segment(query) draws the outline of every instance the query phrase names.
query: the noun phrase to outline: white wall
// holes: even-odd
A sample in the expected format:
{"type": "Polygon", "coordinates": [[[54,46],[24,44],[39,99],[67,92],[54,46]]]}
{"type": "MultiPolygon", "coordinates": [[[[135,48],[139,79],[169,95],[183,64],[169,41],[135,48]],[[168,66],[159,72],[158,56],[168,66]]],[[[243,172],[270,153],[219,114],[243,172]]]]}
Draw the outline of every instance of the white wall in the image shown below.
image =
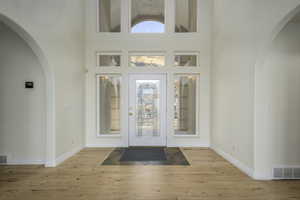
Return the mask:
{"type": "Polygon", "coordinates": [[[3,24],[0,24],[0,95],[0,155],[6,155],[8,163],[13,164],[32,164],[43,163],[45,158],[45,91],[45,78],[40,64],[38,59],[28,45],[15,33],[3,24]],[[26,81],[34,81],[35,89],[24,89],[24,83],[26,81]]]}
{"type": "Polygon", "coordinates": [[[260,142],[261,136],[255,134],[255,95],[255,67],[279,22],[300,3],[300,0],[238,0],[214,0],[214,27],[212,77],[212,118],[211,122],[212,136],[212,146],[238,163],[240,167],[250,175],[254,172],[255,164],[257,163],[256,156],[260,152],[256,152],[256,145],[260,142]]]}
{"type": "MultiPolygon", "coordinates": [[[[84,39],[83,37],[84,33],[83,22],[84,2],[81,0],[29,0],[25,1],[21,0],[0,0],[0,13],[21,26],[35,41],[39,46],[46,59],[46,61],[49,67],[48,71],[52,74],[52,86],[47,83],[47,87],[52,87],[54,92],[53,99],[47,98],[48,103],[53,103],[54,107],[54,116],[50,116],[54,121],[54,128],[51,133],[55,135],[55,142],[54,157],[58,157],[81,147],[83,142],[84,118],[84,39]]],[[[55,164],[52,159],[50,165],[55,164]]]]}
{"type": "Polygon", "coordinates": [[[225,1],[220,1],[216,0],[214,8],[214,30],[214,53],[213,58],[212,81],[213,86],[212,95],[212,141],[214,146],[236,158],[251,168],[253,167],[253,79],[253,68],[254,57],[253,28],[254,24],[253,20],[252,5],[253,1],[225,1]]]}
{"type": "Polygon", "coordinates": [[[262,135],[261,139],[265,143],[261,148],[257,149],[260,152],[257,159],[259,159],[257,165],[262,173],[271,177],[272,167],[285,166],[300,166],[300,116],[300,90],[299,92],[300,83],[300,22],[296,23],[289,23],[280,33],[274,41],[270,51],[265,61],[264,65],[257,74],[257,80],[258,82],[256,90],[256,96],[258,104],[256,108],[260,110],[260,115],[257,116],[257,136],[262,135]]]}
{"type": "MultiPolygon", "coordinates": [[[[198,34],[176,35],[171,33],[157,36],[141,35],[137,37],[126,33],[128,26],[122,26],[123,33],[111,35],[96,33],[96,0],[87,1],[75,0],[0,0],[0,13],[22,26],[34,39],[40,47],[49,65],[49,71],[53,73],[54,101],[55,110],[54,114],[55,128],[55,158],[82,146],[84,121],[84,86],[83,82],[84,66],[88,69],[86,84],[87,91],[86,96],[86,120],[87,124],[86,133],[86,142],[91,145],[100,146],[107,144],[122,145],[126,144],[126,137],[121,139],[111,138],[101,139],[96,137],[95,100],[95,74],[103,72],[96,68],[96,62],[95,55],[96,51],[122,50],[124,60],[127,64],[127,51],[139,51],[155,50],[166,51],[169,59],[168,64],[172,63],[171,56],[174,51],[194,50],[200,52],[201,92],[201,133],[200,138],[194,145],[208,144],[210,135],[210,83],[212,83],[212,143],[214,148],[218,149],[242,163],[250,171],[255,168],[258,174],[265,174],[264,167],[259,165],[269,155],[259,151],[269,139],[263,132],[260,136],[261,124],[257,122],[263,109],[260,109],[257,88],[260,83],[258,74],[257,61],[264,52],[265,47],[279,22],[292,10],[300,4],[300,0],[214,0],[213,9],[211,0],[199,0],[200,15],[199,20],[200,29],[198,34]],[[213,64],[212,81],[210,81],[211,41],[213,42],[213,64]],[[214,36],[211,40],[211,10],[214,10],[214,36]],[[85,44],[83,37],[83,21],[86,17],[85,44]],[[84,63],[84,48],[86,52],[86,62],[84,63]],[[84,6],[86,13],[84,17],[84,6]]],[[[168,32],[173,31],[172,6],[167,8],[166,19],[170,20],[167,27],[168,32]]],[[[122,1],[123,16],[127,16],[129,11],[127,1],[122,1]]],[[[187,141],[173,139],[174,144],[183,144],[187,141]]],[[[128,18],[122,17],[122,23],[128,25],[128,18]]],[[[174,6],[174,2],[170,0],[169,4],[174,6]]],[[[295,131],[299,127],[293,126],[295,131]]]]}

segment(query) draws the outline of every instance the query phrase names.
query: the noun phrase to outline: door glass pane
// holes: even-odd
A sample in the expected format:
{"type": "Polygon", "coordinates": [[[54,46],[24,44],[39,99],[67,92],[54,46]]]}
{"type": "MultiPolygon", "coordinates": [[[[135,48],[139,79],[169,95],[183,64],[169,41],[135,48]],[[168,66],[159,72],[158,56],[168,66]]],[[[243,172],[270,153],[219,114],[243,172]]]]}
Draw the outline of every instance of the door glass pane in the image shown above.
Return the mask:
{"type": "Polygon", "coordinates": [[[161,67],[165,66],[165,56],[149,56],[140,55],[136,56],[130,56],[130,66],[135,67],[161,67]]]}
{"type": "Polygon", "coordinates": [[[197,66],[197,55],[176,55],[175,58],[175,66],[185,67],[194,66],[194,67],[197,66]]]}
{"type": "Polygon", "coordinates": [[[160,23],[161,22],[151,21],[145,21],[137,24],[132,27],[132,33],[163,33],[165,28],[164,24],[160,23]]]}
{"type": "Polygon", "coordinates": [[[120,67],[121,60],[121,56],[119,55],[98,55],[98,62],[100,67],[120,67]]]}
{"type": "Polygon", "coordinates": [[[164,12],[165,10],[164,0],[132,0],[131,3],[131,32],[134,33],[163,33],[165,28],[165,19],[164,15],[165,16],[164,12]]]}
{"type": "Polygon", "coordinates": [[[99,0],[99,10],[98,14],[99,20],[99,32],[120,32],[121,30],[121,0],[99,0]]]}
{"type": "Polygon", "coordinates": [[[197,32],[197,0],[176,0],[176,9],[175,28],[175,32],[197,32]]]}
{"type": "Polygon", "coordinates": [[[111,75],[113,76],[107,75],[102,75],[100,76],[99,77],[99,89],[98,87],[99,93],[99,117],[98,121],[100,129],[100,133],[98,133],[104,135],[115,134],[120,134],[120,97],[121,77],[119,76],[111,75]]]}
{"type": "Polygon", "coordinates": [[[196,133],[196,116],[197,104],[196,99],[197,91],[196,93],[198,75],[179,75],[175,77],[175,83],[174,81],[175,89],[175,93],[174,112],[175,110],[174,117],[174,126],[175,134],[178,135],[195,135],[196,133]]]}
{"type": "Polygon", "coordinates": [[[160,125],[159,120],[159,109],[160,81],[158,80],[136,80],[136,128],[137,136],[159,136],[159,129],[160,125]]]}

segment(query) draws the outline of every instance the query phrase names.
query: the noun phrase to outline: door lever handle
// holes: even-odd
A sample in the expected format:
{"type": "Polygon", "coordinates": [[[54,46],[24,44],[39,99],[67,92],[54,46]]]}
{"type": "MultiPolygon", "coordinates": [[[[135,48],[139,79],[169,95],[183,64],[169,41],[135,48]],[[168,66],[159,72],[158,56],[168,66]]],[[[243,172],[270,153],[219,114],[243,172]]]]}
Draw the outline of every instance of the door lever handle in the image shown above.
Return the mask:
{"type": "Polygon", "coordinates": [[[133,112],[129,112],[129,116],[133,116],[134,115],[133,112]]]}

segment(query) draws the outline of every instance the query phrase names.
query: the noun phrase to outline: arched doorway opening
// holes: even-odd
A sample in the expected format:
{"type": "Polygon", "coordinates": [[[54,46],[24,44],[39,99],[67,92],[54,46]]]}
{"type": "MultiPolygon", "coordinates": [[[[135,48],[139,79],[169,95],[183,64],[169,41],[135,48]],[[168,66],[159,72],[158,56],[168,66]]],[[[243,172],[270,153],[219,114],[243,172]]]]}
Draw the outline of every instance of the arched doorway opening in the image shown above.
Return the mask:
{"type": "Polygon", "coordinates": [[[53,75],[48,65],[47,60],[42,50],[34,38],[18,24],[4,15],[0,14],[1,30],[1,47],[0,56],[2,56],[1,62],[1,76],[4,76],[1,80],[1,87],[2,97],[0,103],[2,108],[0,122],[1,120],[1,154],[7,158],[8,164],[45,164],[45,166],[55,166],[55,140],[54,117],[54,84],[53,75]],[[33,82],[35,87],[31,89],[25,88],[25,82],[33,82]]]}
{"type": "MultiPolygon", "coordinates": [[[[300,6],[291,11],[286,17],[284,17],[273,31],[272,36],[267,43],[263,52],[255,67],[255,140],[254,148],[255,154],[255,178],[260,179],[270,179],[277,178],[275,168],[300,168],[300,159],[298,155],[300,154],[300,148],[299,144],[300,138],[300,93],[297,91],[300,86],[300,78],[299,80],[300,71],[300,6]]],[[[285,177],[283,172],[281,178],[297,178],[295,177],[285,177]]],[[[291,176],[296,175],[292,171],[291,176]]]]}

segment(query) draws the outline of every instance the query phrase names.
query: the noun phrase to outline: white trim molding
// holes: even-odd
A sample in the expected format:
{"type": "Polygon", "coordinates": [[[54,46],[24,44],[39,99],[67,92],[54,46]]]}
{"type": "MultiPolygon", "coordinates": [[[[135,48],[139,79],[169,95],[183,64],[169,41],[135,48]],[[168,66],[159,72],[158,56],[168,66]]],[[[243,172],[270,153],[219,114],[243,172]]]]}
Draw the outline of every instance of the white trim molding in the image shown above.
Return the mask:
{"type": "Polygon", "coordinates": [[[199,144],[184,144],[180,145],[172,144],[168,144],[167,147],[172,147],[187,148],[210,148],[210,145],[207,143],[201,143],[199,144]]]}
{"type": "MultiPolygon", "coordinates": [[[[286,169],[292,168],[290,169],[296,168],[300,168],[300,166],[298,165],[273,165],[271,169],[263,171],[254,171],[254,177],[252,177],[256,180],[266,181],[277,180],[281,180],[279,177],[279,179],[274,177],[273,176],[273,172],[274,168],[281,168],[283,169],[288,168],[286,169]]],[[[287,178],[292,180],[296,178],[287,178]]],[[[283,181],[284,179],[284,177],[282,177],[282,179],[283,181]]]]}
{"type": "Polygon", "coordinates": [[[43,165],[46,163],[42,160],[21,160],[17,161],[10,161],[6,163],[2,164],[1,162],[0,166],[11,165],[43,165]]]}
{"type": "Polygon", "coordinates": [[[61,164],[68,159],[80,152],[83,148],[82,146],[75,148],[72,150],[61,155],[56,158],[55,162],[55,166],[52,167],[55,167],[61,164]]]}
{"type": "Polygon", "coordinates": [[[233,156],[223,151],[222,150],[215,147],[211,147],[215,152],[221,156],[226,160],[232,164],[243,172],[249,176],[249,177],[254,178],[254,169],[251,168],[247,166],[247,165],[233,157],[233,156]]]}
{"type": "Polygon", "coordinates": [[[128,147],[128,145],[111,144],[89,144],[85,145],[85,148],[113,148],[124,147],[128,147]]]}
{"type": "Polygon", "coordinates": [[[268,176],[266,173],[262,173],[255,170],[254,169],[253,176],[252,178],[256,180],[264,181],[268,181],[273,180],[272,175],[271,177],[271,173],[267,173],[269,174],[268,176]]]}

